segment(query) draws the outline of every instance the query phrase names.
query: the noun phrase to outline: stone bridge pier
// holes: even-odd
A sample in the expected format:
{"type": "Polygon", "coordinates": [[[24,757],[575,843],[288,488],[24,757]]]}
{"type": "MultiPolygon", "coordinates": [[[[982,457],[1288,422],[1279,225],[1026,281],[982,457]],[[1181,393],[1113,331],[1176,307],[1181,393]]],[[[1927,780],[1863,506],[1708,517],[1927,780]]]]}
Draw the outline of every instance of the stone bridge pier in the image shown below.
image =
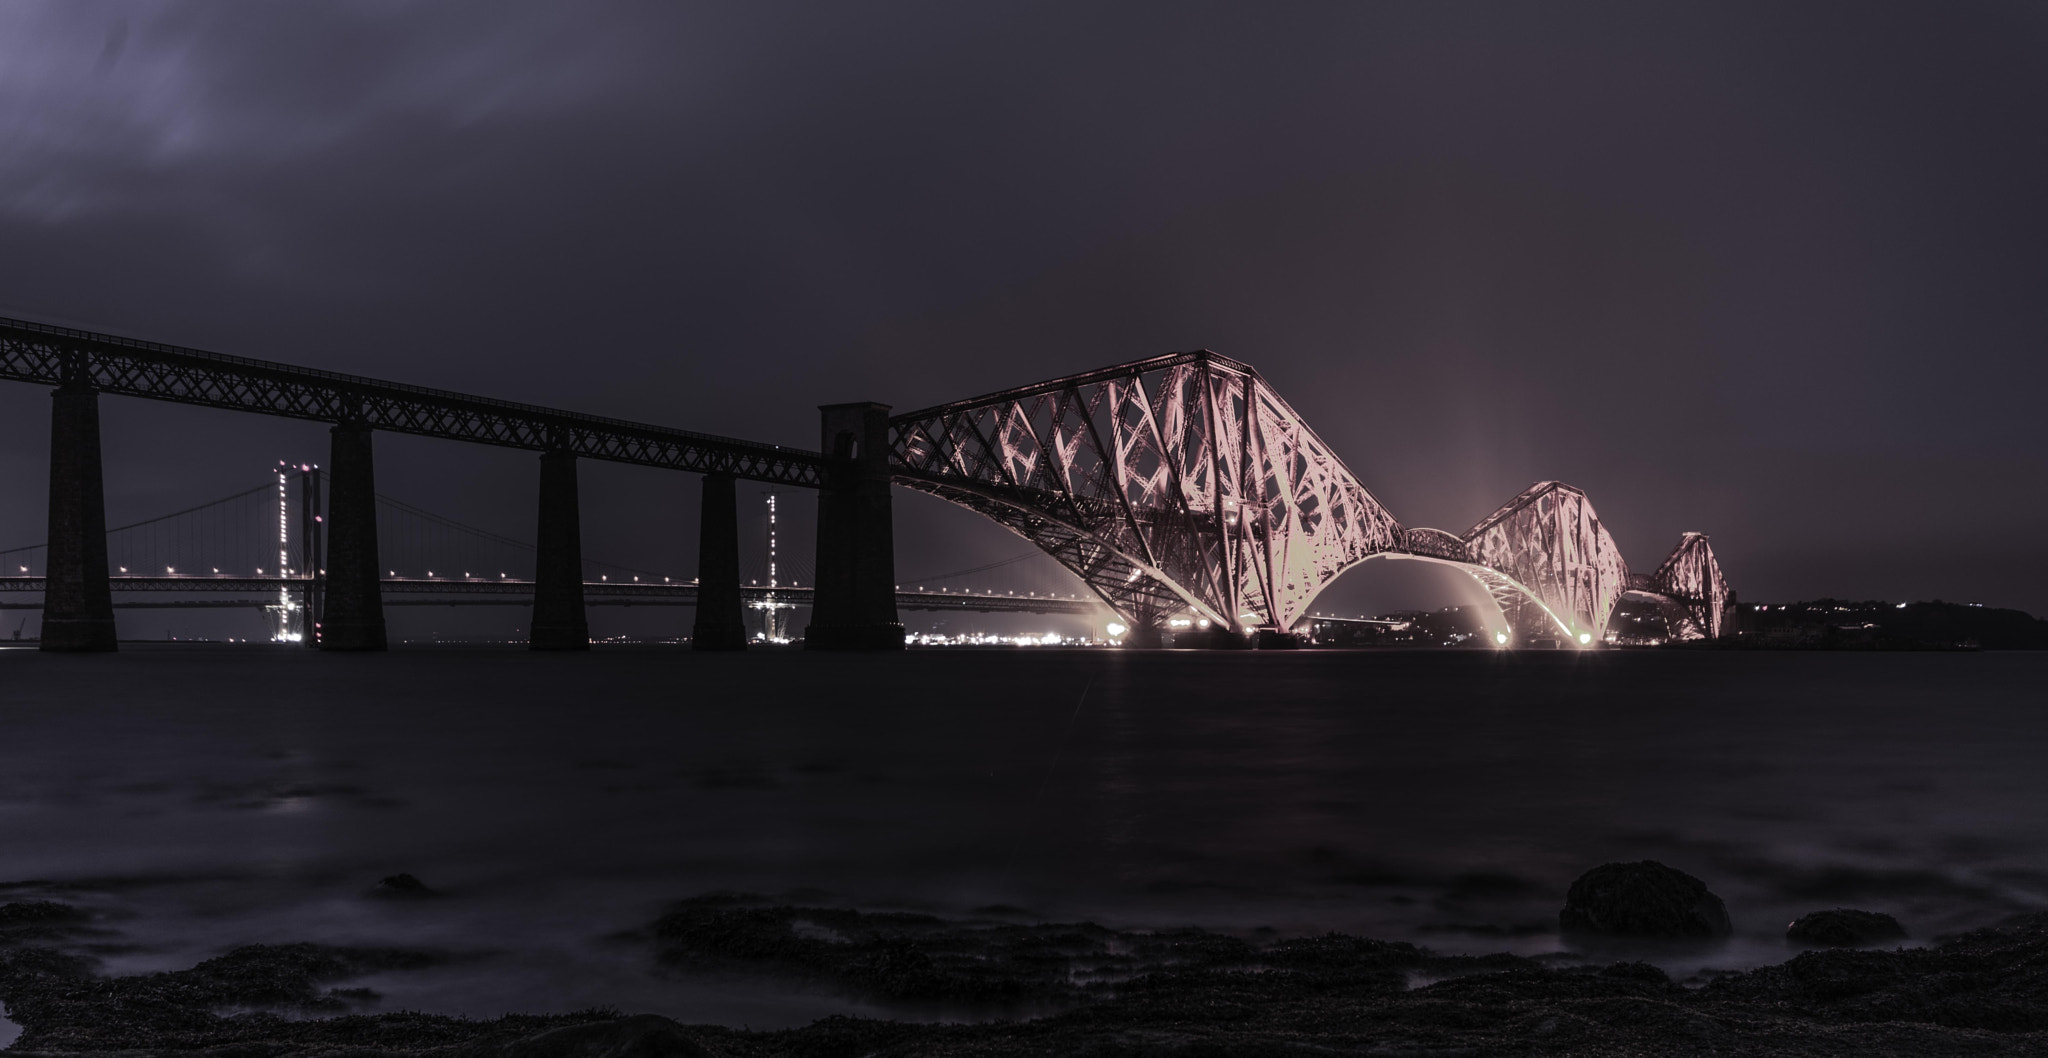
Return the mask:
{"type": "Polygon", "coordinates": [[[815,589],[811,622],[804,633],[807,650],[901,650],[906,636],[896,610],[889,450],[890,406],[866,402],[821,406],[821,449],[832,461],[818,499],[815,589]]]}
{"type": "Polygon", "coordinates": [[[322,650],[357,652],[386,650],[387,641],[381,594],[382,569],[377,530],[372,428],[354,422],[331,427],[326,552],[326,576],[320,644],[322,650]]]}
{"type": "Polygon", "coordinates": [[[45,605],[40,650],[62,652],[111,652],[118,649],[108,568],[97,390],[83,383],[65,383],[53,392],[45,605]]]}
{"type": "Polygon", "coordinates": [[[736,477],[730,474],[714,473],[703,477],[700,522],[698,591],[692,637],[693,649],[703,651],[744,651],[747,641],[740,576],[736,477]]]}

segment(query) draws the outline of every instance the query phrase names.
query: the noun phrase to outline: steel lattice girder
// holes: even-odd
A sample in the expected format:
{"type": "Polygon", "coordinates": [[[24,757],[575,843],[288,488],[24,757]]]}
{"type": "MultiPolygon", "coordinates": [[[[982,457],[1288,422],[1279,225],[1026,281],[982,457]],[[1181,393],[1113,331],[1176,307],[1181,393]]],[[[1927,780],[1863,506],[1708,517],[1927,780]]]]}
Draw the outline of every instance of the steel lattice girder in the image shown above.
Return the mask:
{"type": "Polygon", "coordinates": [[[1292,409],[1250,367],[1206,350],[1166,356],[896,416],[891,423],[897,482],[977,510],[1037,544],[1079,576],[1121,616],[1148,623],[1189,609],[1224,627],[1293,627],[1317,593],[1349,565],[1400,546],[1402,528],[1292,409]]]}
{"type": "MultiPolygon", "coordinates": [[[[1635,582],[1583,490],[1557,482],[1538,482],[1463,534],[1401,526],[1284,401],[1248,366],[1205,350],[1157,357],[912,412],[891,419],[895,482],[975,510],[1030,540],[1071,570],[1125,620],[1152,624],[1188,610],[1226,627],[1292,628],[1321,590],[1346,568],[1376,556],[1419,558],[1456,565],[1482,584],[1519,637],[1561,636],[1582,643],[1602,638],[1617,599],[1625,591],[1726,593],[1717,568],[1705,578],[1674,553],[1673,574],[1656,585],[1635,582]]],[[[1716,635],[1721,623],[1705,621],[1704,604],[1687,604],[1716,635]]]]}
{"type": "Polygon", "coordinates": [[[1671,553],[1649,578],[1652,589],[1676,600],[1689,611],[1706,638],[1718,638],[1725,632],[1727,612],[1733,602],[1733,595],[1714,555],[1706,535],[1694,531],[1683,534],[1671,553]]]}
{"type": "Polygon", "coordinates": [[[1617,599],[1630,585],[1628,566],[1581,489],[1550,480],[1533,485],[1463,534],[1469,561],[1506,574],[1525,586],[1575,637],[1601,638],[1617,599]]]}
{"type": "Polygon", "coordinates": [[[10,319],[0,318],[0,378],[54,385],[83,384],[108,393],[317,421],[358,423],[382,430],[537,451],[557,449],[596,459],[812,487],[821,485],[826,461],[820,453],[497,400],[10,319]]]}

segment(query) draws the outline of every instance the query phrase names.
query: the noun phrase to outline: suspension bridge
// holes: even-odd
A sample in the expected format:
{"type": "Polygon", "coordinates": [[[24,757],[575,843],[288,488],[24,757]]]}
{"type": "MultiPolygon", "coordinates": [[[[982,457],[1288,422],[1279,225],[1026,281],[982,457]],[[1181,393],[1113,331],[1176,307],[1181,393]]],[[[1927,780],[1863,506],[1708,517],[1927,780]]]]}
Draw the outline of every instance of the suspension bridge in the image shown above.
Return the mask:
{"type": "MultiPolygon", "coordinates": [[[[273,610],[277,637],[333,650],[384,650],[384,606],[531,603],[530,642],[535,649],[587,649],[589,605],[687,605],[696,609],[691,640],[698,649],[744,649],[748,607],[765,610],[772,637],[778,610],[809,607],[803,642],[810,649],[901,649],[903,608],[1111,614],[1130,646],[1158,645],[1163,627],[1198,619],[1225,645],[1292,646],[1315,598],[1347,569],[1381,558],[1441,563],[1472,577],[1500,611],[1499,645],[1597,646],[1617,605],[1631,597],[1660,611],[1673,639],[1726,635],[1734,596],[1703,533],[1687,533],[1651,573],[1632,572],[1582,490],[1554,481],[1537,483],[1462,533],[1402,525],[1251,366],[1206,350],[1155,357],[899,415],[877,402],[821,406],[819,451],[742,440],[0,317],[0,379],[53,386],[47,541],[0,552],[0,593],[42,593],[44,650],[112,651],[117,606],[259,606],[273,610]],[[331,423],[328,463],[280,464],[273,480],[197,507],[106,529],[97,398],[103,393],[331,423]],[[373,435],[379,430],[539,452],[538,528],[531,543],[469,525],[376,492],[373,435]],[[598,459],[703,475],[698,569],[692,578],[590,560],[582,553],[577,460],[598,459]],[[1060,594],[926,585],[905,592],[895,568],[891,488],[900,486],[932,494],[996,521],[1066,568],[1084,589],[1060,594]],[[771,500],[766,585],[742,575],[737,480],[818,491],[815,563],[781,563],[771,500]],[[211,599],[135,600],[147,593],[224,593],[211,599]]],[[[925,578],[935,582],[987,572],[999,564],[925,578]]]]}
{"type": "MultiPolygon", "coordinates": [[[[271,641],[317,643],[319,525],[320,466],[284,462],[268,480],[209,502],[108,529],[107,547],[115,609],[254,609],[269,613],[271,641]],[[174,599],[134,597],[131,593],[181,596],[174,599]]],[[[375,498],[386,573],[380,584],[387,606],[530,606],[536,545],[434,512],[380,493],[375,498]]],[[[1100,615],[1100,603],[1077,592],[1062,594],[1034,589],[955,587],[945,583],[999,569],[1036,556],[1035,551],[967,569],[929,574],[895,595],[900,610],[1100,615]]],[[[741,598],[759,623],[753,641],[788,642],[784,611],[811,608],[810,563],[781,556],[778,546],[779,496],[764,495],[764,547],[742,562],[741,598]]],[[[584,592],[586,606],[697,606],[698,579],[584,557],[584,592]]],[[[0,599],[46,591],[47,543],[0,548],[0,599]]],[[[0,601],[0,613],[42,609],[41,602],[0,601]]]]}

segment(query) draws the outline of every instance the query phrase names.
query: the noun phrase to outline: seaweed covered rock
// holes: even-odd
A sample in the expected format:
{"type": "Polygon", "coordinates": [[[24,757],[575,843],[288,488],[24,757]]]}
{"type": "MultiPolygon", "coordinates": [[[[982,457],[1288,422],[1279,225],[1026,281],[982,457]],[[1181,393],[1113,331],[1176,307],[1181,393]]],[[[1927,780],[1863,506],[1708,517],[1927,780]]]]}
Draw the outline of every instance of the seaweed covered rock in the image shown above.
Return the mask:
{"type": "MultiPolygon", "coordinates": [[[[1965,933],[1927,949],[1865,950],[1832,949],[1806,952],[1784,963],[1717,980],[1701,991],[1703,1002],[1738,1002],[1750,1008],[1797,1011],[1801,1016],[1838,1022],[1917,1023],[2000,1033],[2048,1033],[2048,913],[2032,913],[1994,927],[1965,933]]],[[[2042,1038],[2033,1049],[2017,1053],[2048,1053],[2048,1038],[2042,1038]]]]}
{"type": "Polygon", "coordinates": [[[1653,860],[1630,863],[1609,863],[1588,871],[1572,884],[1558,920],[1567,935],[1682,940],[1722,939],[1732,934],[1732,926],[1723,902],[1698,878],[1653,860]]]}
{"type": "MultiPolygon", "coordinates": [[[[769,905],[742,895],[719,894],[680,902],[653,925],[659,959],[672,966],[701,969],[743,967],[831,983],[865,995],[901,1001],[944,1001],[1000,1004],[1032,999],[1071,999],[1077,990],[1068,966],[1074,953],[1101,953],[1095,973],[1128,974],[1150,947],[1178,948],[1167,935],[1130,952],[1108,953],[1116,935],[1102,927],[1086,924],[1035,926],[965,926],[925,915],[769,905]]],[[[1197,962],[1201,946],[1224,942],[1239,961],[1250,951],[1242,942],[1193,933],[1181,958],[1197,962]]]]}
{"type": "Polygon", "coordinates": [[[895,1007],[896,1019],[832,1016],[803,1027],[766,1031],[695,1025],[605,1009],[480,1021],[411,1012],[355,1013],[345,979],[452,958],[427,952],[284,945],[239,949],[189,969],[130,976],[101,976],[90,958],[36,946],[0,946],[0,998],[26,1032],[11,1054],[64,1058],[162,1054],[196,1058],[737,1058],[879,1054],[1005,1058],[1048,1055],[1161,1056],[1364,1054],[1702,1058],[1738,1054],[1817,1058],[1977,1058],[2048,1055],[2048,913],[2026,916],[1919,949],[1808,951],[1780,965],[1720,976],[1701,988],[1685,988],[1651,964],[1559,965],[1508,955],[1445,957],[1414,946],[1335,934],[1255,943],[1196,930],[1124,931],[1080,924],[1016,926],[844,909],[796,907],[725,895],[682,903],[642,938],[685,963],[799,973],[872,993],[892,986],[918,994],[991,995],[993,979],[1011,980],[1029,997],[1028,1016],[999,1020],[932,1018],[929,1006],[895,1007]]]}
{"type": "Polygon", "coordinates": [[[1890,914],[1839,908],[1809,913],[1789,924],[1786,936],[1790,942],[1817,947],[1863,947],[1884,944],[1905,939],[1908,935],[1902,925],[1890,914]]]}

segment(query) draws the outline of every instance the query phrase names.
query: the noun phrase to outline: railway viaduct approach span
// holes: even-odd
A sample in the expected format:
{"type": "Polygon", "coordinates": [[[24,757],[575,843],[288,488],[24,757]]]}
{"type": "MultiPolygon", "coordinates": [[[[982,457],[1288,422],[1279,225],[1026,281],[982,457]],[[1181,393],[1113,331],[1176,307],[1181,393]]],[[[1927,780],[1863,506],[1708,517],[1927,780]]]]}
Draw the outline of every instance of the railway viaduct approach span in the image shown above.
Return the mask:
{"type": "Polygon", "coordinates": [[[302,569],[263,582],[304,592],[311,643],[330,650],[384,649],[383,592],[416,589],[384,578],[378,552],[373,436],[379,430],[536,451],[540,465],[531,644],[539,650],[589,646],[577,486],[576,461],[592,458],[704,475],[693,644],[702,650],[744,648],[735,482],[744,479],[818,489],[818,547],[805,642],[811,649],[896,649],[904,644],[893,555],[892,484],[934,494],[982,514],[1029,540],[1078,576],[1144,645],[1174,615],[1193,614],[1230,634],[1279,636],[1299,626],[1316,595],[1348,567],[1380,556],[1451,564],[1486,586],[1517,642],[1598,643],[1618,599],[1632,592],[1651,597],[1679,637],[1720,636],[1732,597],[1704,535],[1688,534],[1652,574],[1632,575],[1580,489],[1540,482],[1462,534],[1401,525],[1251,367],[1206,350],[1153,358],[900,415],[875,402],[822,406],[820,451],[767,444],[0,317],[0,379],[53,386],[47,572],[35,580],[44,593],[44,650],[114,650],[113,579],[108,570],[97,399],[104,393],[332,423],[326,494],[308,491],[309,526],[302,569]]]}

